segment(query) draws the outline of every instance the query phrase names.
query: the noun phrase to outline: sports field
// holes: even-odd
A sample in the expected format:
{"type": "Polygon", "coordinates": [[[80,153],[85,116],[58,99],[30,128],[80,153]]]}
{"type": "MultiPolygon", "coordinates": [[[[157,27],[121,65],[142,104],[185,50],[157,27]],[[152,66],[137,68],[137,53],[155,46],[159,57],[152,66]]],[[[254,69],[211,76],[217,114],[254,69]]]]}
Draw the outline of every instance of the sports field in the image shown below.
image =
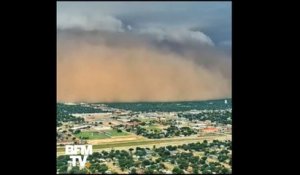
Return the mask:
{"type": "Polygon", "coordinates": [[[82,137],[87,137],[89,139],[103,139],[119,136],[124,136],[129,135],[128,133],[123,131],[124,132],[119,132],[116,130],[108,130],[110,131],[100,132],[95,132],[89,131],[85,132],[81,132],[77,134],[74,135],[79,138],[82,137]]]}
{"type": "Polygon", "coordinates": [[[148,130],[154,130],[161,131],[161,130],[158,125],[152,125],[148,126],[142,127],[148,130]]]}
{"type": "Polygon", "coordinates": [[[79,138],[84,137],[90,139],[101,139],[110,138],[110,136],[103,134],[105,133],[90,132],[81,132],[77,134],[74,135],[79,138]]]}

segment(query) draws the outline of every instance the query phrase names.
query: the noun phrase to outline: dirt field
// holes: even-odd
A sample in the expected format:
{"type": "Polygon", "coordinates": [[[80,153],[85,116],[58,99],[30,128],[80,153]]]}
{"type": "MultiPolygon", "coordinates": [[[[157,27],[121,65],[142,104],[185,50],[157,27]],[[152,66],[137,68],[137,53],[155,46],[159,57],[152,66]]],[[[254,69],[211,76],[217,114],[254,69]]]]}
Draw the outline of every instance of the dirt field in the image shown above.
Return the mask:
{"type": "Polygon", "coordinates": [[[110,119],[110,114],[105,114],[103,115],[98,115],[88,116],[84,117],[85,121],[89,122],[93,122],[98,120],[101,119],[110,119]]]}

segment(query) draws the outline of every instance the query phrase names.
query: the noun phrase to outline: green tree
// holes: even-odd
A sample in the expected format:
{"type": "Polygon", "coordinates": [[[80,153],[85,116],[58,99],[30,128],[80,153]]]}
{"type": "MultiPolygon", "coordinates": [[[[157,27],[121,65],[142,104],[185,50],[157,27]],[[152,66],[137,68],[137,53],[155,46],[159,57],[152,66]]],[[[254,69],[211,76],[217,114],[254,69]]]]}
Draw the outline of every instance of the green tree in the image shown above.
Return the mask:
{"type": "Polygon", "coordinates": [[[132,154],[132,152],[134,149],[133,148],[129,148],[130,153],[132,154]]]}
{"type": "Polygon", "coordinates": [[[132,168],[130,172],[130,174],[137,174],[137,170],[134,168],[132,168]]]}
{"type": "Polygon", "coordinates": [[[193,174],[199,174],[199,170],[198,167],[194,167],[193,170],[193,174]]]}
{"type": "Polygon", "coordinates": [[[98,170],[98,171],[102,173],[102,174],[106,172],[108,169],[107,165],[103,164],[102,164],[97,168],[98,170]]]}
{"type": "Polygon", "coordinates": [[[62,173],[67,173],[67,169],[69,167],[66,165],[61,165],[63,166],[58,166],[60,167],[56,168],[60,170],[57,172],[62,173]]]}
{"type": "Polygon", "coordinates": [[[219,161],[222,162],[223,162],[228,159],[228,157],[224,155],[219,155],[218,158],[219,161]]]}
{"type": "Polygon", "coordinates": [[[226,168],[223,168],[221,171],[222,174],[229,174],[230,172],[230,170],[226,168]]]}
{"type": "Polygon", "coordinates": [[[150,168],[148,168],[143,172],[146,174],[154,174],[154,170],[150,168]]]}
{"type": "Polygon", "coordinates": [[[187,169],[189,165],[188,161],[181,161],[177,164],[179,164],[179,168],[183,169],[187,169]]]}
{"type": "Polygon", "coordinates": [[[78,166],[74,167],[69,171],[69,174],[77,174],[81,173],[81,172],[78,166]]]}
{"type": "Polygon", "coordinates": [[[185,172],[183,170],[178,167],[174,167],[172,171],[174,174],[183,174],[185,172]]]}
{"type": "Polygon", "coordinates": [[[152,163],[148,160],[144,160],[142,163],[143,166],[146,166],[151,164],[152,163]]]}
{"type": "Polygon", "coordinates": [[[207,160],[207,157],[205,156],[204,155],[201,159],[205,161],[207,160]]]}
{"type": "Polygon", "coordinates": [[[82,131],[80,130],[76,130],[75,129],[74,134],[78,134],[82,131]]]}

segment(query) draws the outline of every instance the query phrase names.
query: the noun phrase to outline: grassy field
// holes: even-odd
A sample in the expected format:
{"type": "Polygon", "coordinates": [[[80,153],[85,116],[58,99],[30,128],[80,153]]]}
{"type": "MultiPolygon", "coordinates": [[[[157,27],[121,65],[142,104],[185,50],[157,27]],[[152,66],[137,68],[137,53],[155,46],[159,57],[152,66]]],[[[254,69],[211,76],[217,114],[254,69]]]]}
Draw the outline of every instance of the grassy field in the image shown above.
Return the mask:
{"type": "Polygon", "coordinates": [[[90,139],[103,139],[119,136],[124,136],[129,135],[128,133],[123,131],[124,132],[119,132],[116,130],[111,130],[109,131],[105,131],[105,133],[89,132],[91,131],[87,132],[82,132],[74,135],[79,138],[80,137],[88,137],[90,139]]]}
{"type": "Polygon", "coordinates": [[[79,138],[80,137],[88,137],[88,139],[101,139],[110,138],[110,137],[102,133],[88,132],[81,132],[77,134],[74,135],[79,138]]]}
{"type": "Polygon", "coordinates": [[[157,125],[151,125],[143,127],[148,130],[154,130],[161,131],[160,127],[159,129],[157,125]]]}
{"type": "Polygon", "coordinates": [[[116,130],[113,130],[106,132],[113,137],[116,136],[123,136],[130,135],[128,133],[123,131],[124,132],[119,132],[116,130]]]}

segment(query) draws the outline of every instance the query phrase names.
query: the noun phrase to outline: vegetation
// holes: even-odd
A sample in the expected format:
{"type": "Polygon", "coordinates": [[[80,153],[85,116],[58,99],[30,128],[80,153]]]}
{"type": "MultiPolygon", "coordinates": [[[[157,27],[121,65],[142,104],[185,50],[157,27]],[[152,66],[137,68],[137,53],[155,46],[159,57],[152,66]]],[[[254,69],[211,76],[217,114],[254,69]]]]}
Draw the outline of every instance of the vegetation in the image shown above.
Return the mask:
{"type": "Polygon", "coordinates": [[[121,136],[130,135],[128,133],[123,131],[119,129],[120,130],[112,129],[114,130],[106,131],[106,132],[108,135],[113,136],[121,136]]]}
{"type": "Polygon", "coordinates": [[[224,99],[222,100],[217,100],[201,101],[181,102],[146,102],[126,103],[106,103],[107,106],[115,108],[128,110],[142,112],[169,112],[188,111],[194,109],[198,110],[202,110],[207,109],[207,110],[220,109],[225,109],[229,107],[231,107],[231,99],[227,99],[228,103],[226,104],[224,103],[224,99]]]}
{"type": "Polygon", "coordinates": [[[57,103],[57,119],[58,125],[56,126],[61,126],[61,123],[59,122],[70,122],[81,123],[85,120],[84,119],[80,117],[76,117],[71,114],[78,113],[96,113],[103,112],[103,111],[99,109],[95,109],[91,107],[87,107],[80,105],[68,105],[61,103],[57,103]]]}
{"type": "Polygon", "coordinates": [[[183,170],[178,167],[173,167],[175,168],[171,171],[175,174],[184,174],[183,170]]]}
{"type": "Polygon", "coordinates": [[[75,135],[75,136],[81,139],[102,139],[109,138],[111,137],[103,133],[93,132],[81,132],[76,134],[75,135]]]}
{"type": "MultiPolygon", "coordinates": [[[[57,104],[57,140],[65,143],[83,144],[87,143],[86,139],[103,139],[118,136],[123,136],[133,133],[150,139],[120,141],[93,145],[93,154],[88,157],[88,164],[81,170],[77,167],[69,167],[68,163],[70,156],[57,156],[57,172],[60,174],[64,173],[69,174],[87,173],[90,174],[115,174],[121,170],[123,173],[136,174],[164,174],[168,173],[179,174],[231,174],[232,152],[231,141],[224,141],[216,140],[210,141],[196,142],[195,137],[183,138],[186,136],[197,134],[200,129],[193,129],[198,120],[204,121],[209,119],[212,123],[207,126],[226,128],[225,124],[231,124],[231,112],[217,110],[212,112],[210,109],[227,109],[231,107],[231,99],[227,105],[221,100],[212,100],[214,101],[196,102],[147,103],[111,103],[106,106],[142,112],[159,111],[181,111],[177,113],[182,120],[166,116],[157,118],[149,116],[138,118],[139,112],[131,112],[125,115],[131,116],[130,121],[123,122],[123,124],[116,126],[112,119],[105,122],[98,122],[98,118],[92,118],[84,122],[83,118],[73,116],[74,113],[88,113],[103,112],[99,109],[95,109],[86,105],[68,105],[60,103],[57,104]],[[92,127],[102,125],[111,127],[111,130],[98,132],[92,127]],[[74,126],[83,126],[89,124],[92,129],[81,129],[73,130],[74,126]],[[198,114],[190,112],[185,112],[194,109],[198,110],[209,109],[198,114]],[[184,137],[180,139],[164,139],[162,138],[178,137],[180,136],[184,137]],[[189,141],[185,144],[177,145],[172,145],[172,143],[178,144],[178,140],[182,143],[189,141]],[[151,147],[144,148],[140,145],[148,145],[152,143],[151,147]],[[118,150],[118,146],[122,149],[125,147],[132,147],[125,150],[118,150]],[[186,120],[182,118],[188,119],[192,125],[187,125],[186,120]],[[167,146],[163,146],[159,143],[170,144],[167,146]],[[98,150],[104,148],[109,148],[102,151],[98,150]],[[188,143],[193,140],[195,143],[188,143]]],[[[57,152],[64,152],[64,147],[58,147],[57,152]]],[[[212,137],[205,134],[201,139],[207,138],[211,139],[212,137]]],[[[118,118],[119,113],[113,115],[114,119],[118,118]]],[[[218,136],[222,133],[213,133],[218,136]]],[[[223,132],[222,138],[225,137],[223,132]]]]}
{"type": "Polygon", "coordinates": [[[76,117],[64,112],[58,111],[57,112],[57,125],[58,127],[62,125],[61,121],[62,122],[68,122],[81,123],[85,120],[84,119],[80,117],[76,117]]]}
{"type": "Polygon", "coordinates": [[[179,117],[184,117],[190,120],[190,121],[195,120],[202,120],[200,121],[211,120],[209,121],[225,124],[232,124],[232,113],[228,111],[224,112],[212,112],[214,113],[206,112],[198,114],[178,114],[179,117]]]}
{"type": "Polygon", "coordinates": [[[91,131],[81,132],[77,130],[74,133],[76,137],[83,139],[102,139],[109,138],[113,136],[123,136],[128,135],[128,133],[121,131],[121,132],[117,130],[113,129],[114,130],[99,132],[93,132],[91,131]]]}
{"type": "MultiPolygon", "coordinates": [[[[146,148],[136,147],[135,149],[131,148],[127,150],[115,150],[96,152],[89,156],[88,160],[92,165],[80,171],[88,171],[91,173],[105,173],[110,170],[106,164],[108,162],[113,162],[113,165],[119,167],[123,172],[127,172],[131,174],[135,174],[138,172],[145,174],[165,174],[166,170],[170,171],[175,174],[184,174],[187,172],[197,174],[230,174],[232,170],[222,164],[231,161],[231,141],[221,141],[215,140],[209,143],[208,141],[202,142],[192,143],[175,146],[169,145],[165,147],[153,148],[146,148]],[[170,163],[174,166],[170,170],[164,163],[170,163]],[[194,154],[200,152],[204,152],[206,155],[200,156],[194,154]],[[151,159],[151,155],[155,155],[156,159],[155,160],[151,159]]],[[[59,156],[57,159],[57,169],[59,173],[66,173],[68,168],[66,162],[70,159],[66,156],[59,156]]],[[[72,168],[68,173],[73,172],[71,173],[79,172],[79,168],[72,168]]]]}
{"type": "Polygon", "coordinates": [[[97,109],[90,107],[83,106],[78,104],[74,105],[68,105],[61,103],[57,103],[57,112],[65,113],[69,114],[80,113],[97,113],[104,112],[100,109],[97,109]]]}
{"type": "MultiPolygon", "coordinates": [[[[147,129],[144,127],[137,125],[139,126],[132,126],[126,129],[127,132],[132,132],[138,135],[141,135],[148,138],[153,139],[158,139],[171,137],[176,136],[181,136],[181,135],[185,136],[189,136],[195,134],[197,134],[198,133],[189,127],[183,127],[179,128],[179,127],[173,125],[163,130],[153,129],[147,129]]],[[[123,125],[119,125],[114,127],[117,129],[122,128],[123,128],[123,125]]]]}

